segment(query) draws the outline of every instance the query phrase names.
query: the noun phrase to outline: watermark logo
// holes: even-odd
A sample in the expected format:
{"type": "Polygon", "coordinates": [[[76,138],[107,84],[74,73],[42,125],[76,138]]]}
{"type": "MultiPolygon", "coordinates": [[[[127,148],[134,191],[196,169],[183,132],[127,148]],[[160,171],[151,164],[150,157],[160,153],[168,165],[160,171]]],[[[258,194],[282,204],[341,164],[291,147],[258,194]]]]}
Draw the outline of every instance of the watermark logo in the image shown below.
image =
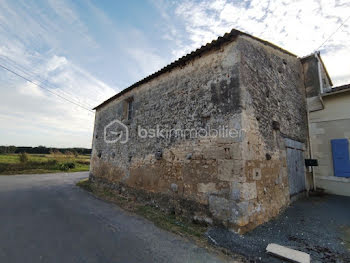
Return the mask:
{"type": "Polygon", "coordinates": [[[205,128],[196,128],[182,129],[170,128],[172,129],[163,128],[159,125],[156,125],[156,127],[147,129],[140,126],[138,126],[138,137],[143,139],[148,138],[157,138],[168,139],[172,138],[191,139],[210,137],[213,138],[238,138],[242,137],[244,130],[240,129],[232,129],[234,128],[229,129],[228,127],[222,126],[218,127],[214,129],[209,126],[205,128]]]}
{"type": "Polygon", "coordinates": [[[111,122],[104,127],[104,141],[109,144],[114,143],[121,142],[119,143],[124,144],[128,142],[129,138],[129,130],[127,126],[123,123],[120,121],[116,119],[111,122]]]}
{"type": "MultiPolygon", "coordinates": [[[[229,128],[225,126],[221,126],[213,128],[209,126],[204,128],[200,127],[187,129],[169,128],[161,127],[160,125],[156,125],[154,128],[148,127],[146,128],[139,125],[137,128],[137,134],[133,135],[142,140],[143,139],[147,139],[158,138],[164,140],[182,139],[184,140],[188,139],[215,138],[226,138],[238,140],[244,136],[245,130],[241,129],[229,128]]],[[[110,144],[120,142],[122,145],[128,142],[130,136],[128,127],[122,122],[116,119],[111,122],[104,127],[104,142],[110,144]]]]}

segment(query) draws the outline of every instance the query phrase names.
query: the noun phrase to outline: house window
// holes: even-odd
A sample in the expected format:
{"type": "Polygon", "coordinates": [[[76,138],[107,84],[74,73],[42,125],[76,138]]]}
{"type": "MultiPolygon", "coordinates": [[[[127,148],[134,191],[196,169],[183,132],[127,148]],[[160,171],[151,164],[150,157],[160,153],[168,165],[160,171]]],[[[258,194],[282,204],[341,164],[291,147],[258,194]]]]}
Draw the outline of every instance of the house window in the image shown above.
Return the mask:
{"type": "Polygon", "coordinates": [[[133,114],[133,99],[129,99],[127,102],[127,118],[128,120],[132,120],[133,114]]]}

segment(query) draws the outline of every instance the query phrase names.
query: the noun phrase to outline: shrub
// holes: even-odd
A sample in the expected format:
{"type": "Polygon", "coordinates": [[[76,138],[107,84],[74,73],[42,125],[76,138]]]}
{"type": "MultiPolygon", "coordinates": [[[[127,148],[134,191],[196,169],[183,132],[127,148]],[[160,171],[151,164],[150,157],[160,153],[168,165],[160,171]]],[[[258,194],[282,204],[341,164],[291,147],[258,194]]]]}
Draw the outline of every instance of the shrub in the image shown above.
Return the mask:
{"type": "Polygon", "coordinates": [[[50,159],[52,160],[48,160],[45,164],[45,167],[48,169],[53,170],[60,169],[60,166],[58,160],[54,159],[50,159]]]}
{"type": "Polygon", "coordinates": [[[62,163],[59,165],[59,169],[62,171],[68,171],[69,170],[68,166],[64,163],[62,163]]]}
{"type": "Polygon", "coordinates": [[[65,162],[67,163],[63,163],[59,165],[59,169],[63,171],[69,171],[67,170],[71,169],[75,168],[75,163],[71,162],[65,162]]]}
{"type": "Polygon", "coordinates": [[[69,169],[74,169],[75,167],[75,163],[71,162],[68,162],[66,163],[69,169]]]}
{"type": "Polygon", "coordinates": [[[58,164],[58,160],[54,159],[50,159],[52,160],[48,160],[47,163],[49,166],[54,166],[58,164]]]}
{"type": "Polygon", "coordinates": [[[28,154],[24,152],[23,152],[19,154],[19,159],[21,163],[25,163],[28,162],[29,158],[28,154]]]}
{"type": "Polygon", "coordinates": [[[88,165],[90,164],[90,160],[79,160],[75,162],[79,163],[77,164],[88,165]]]}

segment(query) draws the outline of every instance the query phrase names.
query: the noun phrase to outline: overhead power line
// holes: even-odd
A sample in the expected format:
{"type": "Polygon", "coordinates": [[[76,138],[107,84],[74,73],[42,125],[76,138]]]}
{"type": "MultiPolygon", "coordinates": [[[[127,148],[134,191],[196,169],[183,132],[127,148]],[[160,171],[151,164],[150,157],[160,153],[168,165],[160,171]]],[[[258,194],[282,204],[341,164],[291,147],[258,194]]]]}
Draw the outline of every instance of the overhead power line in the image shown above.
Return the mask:
{"type": "Polygon", "coordinates": [[[71,97],[71,101],[73,97],[75,101],[75,102],[89,108],[93,108],[94,107],[90,104],[86,102],[82,101],[78,101],[78,98],[75,98],[74,95],[66,91],[61,89],[55,85],[51,85],[47,80],[38,75],[34,72],[19,64],[5,55],[0,55],[0,59],[4,60],[6,63],[10,64],[12,68],[16,69],[26,75],[32,78],[33,79],[34,78],[36,82],[41,84],[41,85],[46,87],[50,89],[54,89],[58,90],[65,95],[71,97]]]}
{"type": "Polygon", "coordinates": [[[36,83],[28,78],[12,70],[1,64],[0,63],[0,67],[9,72],[31,83],[43,89],[44,89],[49,92],[66,101],[75,105],[92,113],[94,113],[94,111],[79,104],[61,95],[56,93],[40,84],[36,83]]]}
{"type": "Polygon", "coordinates": [[[319,50],[325,43],[333,37],[333,35],[337,33],[342,26],[343,28],[343,25],[350,19],[350,15],[349,17],[347,17],[341,25],[327,38],[315,51],[319,50]]]}

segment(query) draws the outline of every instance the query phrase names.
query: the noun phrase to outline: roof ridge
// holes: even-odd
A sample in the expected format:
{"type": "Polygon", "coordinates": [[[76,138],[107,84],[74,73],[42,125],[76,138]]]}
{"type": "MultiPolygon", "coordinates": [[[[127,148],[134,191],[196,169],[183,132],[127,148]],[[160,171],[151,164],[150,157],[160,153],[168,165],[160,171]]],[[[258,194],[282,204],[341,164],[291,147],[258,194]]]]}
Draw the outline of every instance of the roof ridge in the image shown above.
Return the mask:
{"type": "Polygon", "coordinates": [[[237,36],[241,35],[249,37],[262,43],[278,50],[289,55],[297,57],[296,55],[278,46],[267,41],[235,29],[232,30],[206,44],[179,58],[155,72],[136,82],[103,102],[97,106],[92,109],[95,110],[115,99],[126,93],[134,88],[151,80],[166,72],[170,71],[178,66],[186,64],[186,62],[205,52],[222,44],[229,41],[234,40],[237,36]]]}

